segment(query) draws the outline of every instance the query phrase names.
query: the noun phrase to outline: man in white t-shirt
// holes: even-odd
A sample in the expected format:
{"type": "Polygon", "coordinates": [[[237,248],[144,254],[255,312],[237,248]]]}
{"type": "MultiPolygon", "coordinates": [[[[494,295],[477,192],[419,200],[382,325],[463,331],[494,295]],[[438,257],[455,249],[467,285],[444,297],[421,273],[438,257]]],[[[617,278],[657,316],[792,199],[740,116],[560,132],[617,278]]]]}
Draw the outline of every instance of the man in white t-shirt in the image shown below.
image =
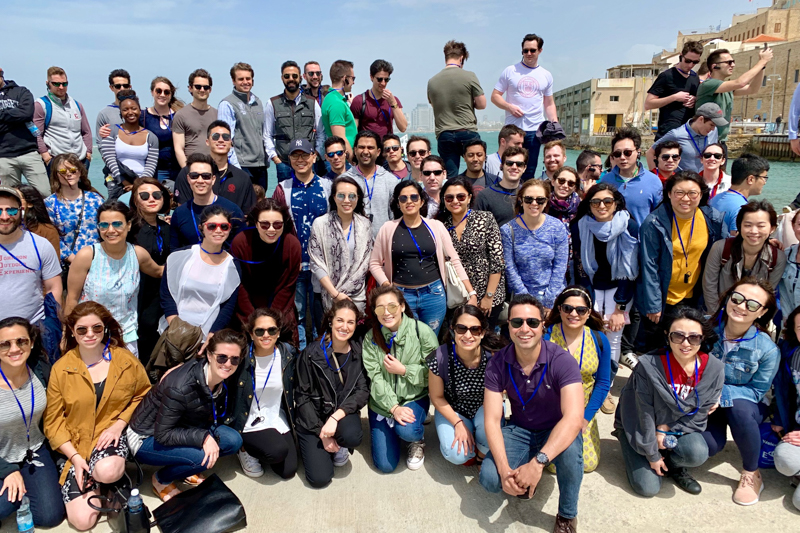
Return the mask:
{"type": "Polygon", "coordinates": [[[543,39],[535,34],[528,34],[523,38],[522,47],[523,60],[506,68],[501,75],[491,95],[492,103],[506,112],[505,124],[513,124],[525,131],[524,147],[529,151],[528,167],[522,177],[523,182],[534,177],[538,163],[540,144],[535,133],[543,121],[558,122],[556,106],[553,95],[553,79],[551,73],[538,64],[538,58],[543,48],[543,39]]]}

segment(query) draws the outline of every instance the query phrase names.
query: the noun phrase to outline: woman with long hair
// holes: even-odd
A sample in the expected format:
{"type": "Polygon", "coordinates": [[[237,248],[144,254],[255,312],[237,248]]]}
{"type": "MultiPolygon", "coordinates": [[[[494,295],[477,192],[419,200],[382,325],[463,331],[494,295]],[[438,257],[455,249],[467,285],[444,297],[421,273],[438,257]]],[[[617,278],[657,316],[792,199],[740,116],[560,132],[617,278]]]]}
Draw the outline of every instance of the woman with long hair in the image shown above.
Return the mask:
{"type": "Polygon", "coordinates": [[[140,122],[144,127],[155,135],[158,140],[158,159],[154,175],[148,177],[156,178],[160,182],[169,179],[174,181],[180,169],[173,149],[172,126],[175,113],[185,106],[176,96],[176,88],[169,79],[163,76],[158,76],[151,81],[150,89],[153,100],[153,106],[142,109],[140,122]]]}
{"type": "Polygon", "coordinates": [[[60,256],[60,237],[59,232],[53,223],[48,213],[44,197],[35,187],[25,184],[20,184],[16,188],[22,196],[23,221],[25,228],[33,233],[46,239],[52,244],[55,251],[60,256]]]}

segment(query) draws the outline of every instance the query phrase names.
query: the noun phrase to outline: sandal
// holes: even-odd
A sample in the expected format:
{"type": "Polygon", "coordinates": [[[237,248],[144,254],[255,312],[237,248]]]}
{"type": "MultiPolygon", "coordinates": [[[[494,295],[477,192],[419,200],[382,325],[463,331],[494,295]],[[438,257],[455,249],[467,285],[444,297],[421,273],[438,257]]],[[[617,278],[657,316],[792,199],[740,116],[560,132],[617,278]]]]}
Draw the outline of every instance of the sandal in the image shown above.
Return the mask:
{"type": "Polygon", "coordinates": [[[188,485],[195,486],[200,485],[203,481],[204,483],[205,479],[202,475],[198,474],[196,474],[185,478],[183,482],[188,485]]]}
{"type": "Polygon", "coordinates": [[[156,487],[161,484],[157,480],[155,474],[153,474],[152,481],[151,480],[153,491],[159,498],[162,502],[166,502],[181,493],[181,492],[175,484],[176,483],[171,483],[165,486],[160,490],[156,487]]]}

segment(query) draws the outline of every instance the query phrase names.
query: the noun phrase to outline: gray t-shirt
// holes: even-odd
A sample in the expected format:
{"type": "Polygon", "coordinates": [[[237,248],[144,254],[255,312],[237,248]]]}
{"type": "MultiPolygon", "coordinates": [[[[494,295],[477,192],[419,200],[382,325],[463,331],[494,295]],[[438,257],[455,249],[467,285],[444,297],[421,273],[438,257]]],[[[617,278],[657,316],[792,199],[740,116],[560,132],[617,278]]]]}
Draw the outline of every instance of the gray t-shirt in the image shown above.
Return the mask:
{"type": "Polygon", "coordinates": [[[464,70],[460,68],[445,68],[434,76],[428,81],[427,90],[428,99],[434,110],[435,132],[437,139],[443,131],[465,130],[478,131],[474,107],[474,99],[484,94],[477,77],[473,72],[464,70]]]}
{"type": "Polygon", "coordinates": [[[41,282],[61,275],[61,268],[58,255],[48,240],[26,231],[21,239],[10,245],[5,245],[5,250],[0,249],[0,293],[3,298],[3,304],[0,308],[0,319],[16,316],[28,319],[32,324],[44,319],[44,299],[41,282]]]}
{"type": "Polygon", "coordinates": [[[38,377],[31,372],[31,378],[21,388],[14,391],[0,389],[0,457],[7,462],[18,463],[24,461],[28,446],[27,434],[21,411],[14,398],[15,394],[25,413],[26,418],[30,423],[30,449],[35,451],[39,449],[46,439],[38,427],[46,407],[46,391],[38,377]],[[31,407],[31,385],[33,385],[34,403],[33,420],[30,419],[31,407]]]}
{"type": "Polygon", "coordinates": [[[491,212],[497,222],[498,226],[501,227],[516,217],[514,209],[516,198],[516,190],[506,189],[498,184],[494,184],[480,191],[474,209],[482,211],[487,211],[491,212]]]}
{"type": "Polygon", "coordinates": [[[211,107],[202,111],[195,108],[190,104],[184,107],[176,113],[173,121],[172,130],[175,133],[184,134],[185,138],[184,152],[187,157],[195,153],[202,153],[210,156],[209,149],[205,142],[207,135],[207,130],[210,124],[218,118],[217,108],[211,107]]]}

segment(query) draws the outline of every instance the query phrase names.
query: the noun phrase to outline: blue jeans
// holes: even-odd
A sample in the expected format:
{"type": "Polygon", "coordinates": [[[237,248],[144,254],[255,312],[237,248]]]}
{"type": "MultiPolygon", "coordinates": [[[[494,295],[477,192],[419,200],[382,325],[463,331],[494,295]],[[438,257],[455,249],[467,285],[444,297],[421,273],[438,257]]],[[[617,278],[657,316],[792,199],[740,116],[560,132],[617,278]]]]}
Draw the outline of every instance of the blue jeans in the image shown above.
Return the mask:
{"type": "MultiPolygon", "coordinates": [[[[299,272],[296,285],[295,304],[297,309],[298,321],[299,347],[300,351],[304,350],[308,341],[306,340],[308,320],[313,313],[314,303],[314,292],[312,282],[312,274],[310,270],[299,272]]],[[[312,338],[314,336],[312,330],[312,338]]]]}
{"type": "Polygon", "coordinates": [[[437,148],[440,156],[445,161],[448,179],[459,175],[459,168],[465,145],[468,141],[481,138],[478,132],[462,130],[456,131],[443,131],[437,138],[438,144],[437,148]]]}
{"type": "Polygon", "coordinates": [[[523,182],[536,177],[540,147],[541,145],[539,140],[536,136],[536,131],[532,132],[526,132],[523,143],[523,147],[528,150],[528,161],[526,169],[521,178],[521,182],[523,182]]]}
{"type": "Polygon", "coordinates": [[[403,293],[407,304],[417,319],[431,327],[438,337],[439,331],[444,320],[447,309],[447,300],[444,286],[441,280],[438,280],[426,286],[415,288],[410,288],[398,287],[403,293]]]}
{"type": "MultiPolygon", "coordinates": [[[[135,456],[138,461],[144,464],[155,466],[164,466],[155,475],[158,482],[164,484],[168,484],[202,472],[208,469],[203,464],[204,453],[202,447],[180,446],[166,446],[159,443],[152,436],[145,439],[135,456]]],[[[219,439],[218,443],[220,451],[220,457],[235,454],[242,446],[242,436],[235,430],[226,426],[219,426],[215,432],[219,439]]]]}
{"type": "Polygon", "coordinates": [[[279,183],[287,179],[291,179],[293,170],[290,165],[282,162],[276,165],[277,179],[279,183]]]}
{"type": "MultiPolygon", "coordinates": [[[[435,413],[435,425],[440,445],[440,450],[445,459],[449,462],[458,465],[463,464],[476,455],[475,452],[467,452],[462,448],[460,452],[458,443],[452,446],[455,435],[455,430],[453,425],[437,410],[435,413]]],[[[467,418],[462,415],[457,413],[463,422],[464,426],[470,433],[474,435],[477,450],[486,455],[489,451],[488,441],[486,436],[484,422],[484,408],[481,406],[472,419],[467,418]]]]}
{"type": "MultiPolygon", "coordinates": [[[[54,527],[61,523],[65,515],[65,508],[61,494],[61,487],[59,483],[59,473],[50,455],[50,451],[46,445],[42,445],[35,453],[34,460],[43,466],[36,466],[26,463],[20,463],[19,468],[27,491],[26,495],[30,501],[30,506],[35,526],[49,528],[54,527]]],[[[17,511],[21,502],[8,502],[8,490],[0,496],[0,519],[5,519],[17,511]]],[[[6,478],[0,478],[1,487],[6,478]]]]}
{"type": "Polygon", "coordinates": [[[415,422],[407,424],[404,426],[395,421],[394,427],[390,427],[387,419],[377,420],[378,413],[368,408],[368,417],[370,426],[372,459],[375,467],[385,473],[391,473],[396,469],[399,462],[400,452],[400,440],[408,442],[415,442],[423,440],[424,432],[424,424],[430,403],[428,397],[403,404],[403,407],[407,407],[412,409],[416,418],[415,422]]]}
{"type": "MultiPolygon", "coordinates": [[[[579,493],[583,475],[583,436],[579,433],[575,440],[560,454],[551,460],[557,470],[556,474],[559,490],[558,515],[568,519],[577,518],[579,493]]],[[[502,430],[509,467],[513,470],[531,461],[548,440],[551,430],[531,431],[516,425],[506,425],[502,430]]],[[[497,493],[502,492],[502,482],[490,451],[485,460],[480,472],[480,484],[490,492],[497,493]]]]}

